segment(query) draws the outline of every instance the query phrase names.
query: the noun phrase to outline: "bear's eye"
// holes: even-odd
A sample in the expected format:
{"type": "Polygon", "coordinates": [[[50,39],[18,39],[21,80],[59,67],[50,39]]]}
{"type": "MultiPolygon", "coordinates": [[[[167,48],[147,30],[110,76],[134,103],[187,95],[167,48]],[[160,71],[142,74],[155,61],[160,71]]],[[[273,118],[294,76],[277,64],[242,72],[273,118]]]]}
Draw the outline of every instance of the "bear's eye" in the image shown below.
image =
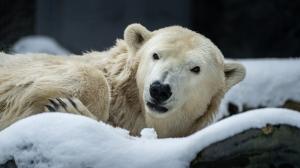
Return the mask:
{"type": "Polygon", "coordinates": [[[157,53],[154,53],[152,56],[154,60],[159,60],[159,57],[157,53]]]}
{"type": "Polygon", "coordinates": [[[191,69],[190,70],[191,72],[196,73],[198,74],[200,71],[200,67],[198,66],[196,66],[191,69]]]}

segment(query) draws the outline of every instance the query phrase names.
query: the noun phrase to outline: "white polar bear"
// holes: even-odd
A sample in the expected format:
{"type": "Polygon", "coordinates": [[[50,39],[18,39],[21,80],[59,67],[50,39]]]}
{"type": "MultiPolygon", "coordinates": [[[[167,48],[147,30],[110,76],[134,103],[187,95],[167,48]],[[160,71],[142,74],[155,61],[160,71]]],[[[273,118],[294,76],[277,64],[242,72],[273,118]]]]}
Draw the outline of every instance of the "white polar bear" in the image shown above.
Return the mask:
{"type": "Polygon", "coordinates": [[[0,55],[0,95],[0,108],[2,115],[0,122],[0,127],[4,128],[18,119],[44,111],[45,104],[49,111],[65,111],[88,116],[129,130],[131,134],[136,135],[144,128],[154,128],[157,133],[158,137],[176,137],[188,135],[210,124],[226,91],[244,78],[245,70],[243,66],[237,63],[225,63],[222,53],[209,39],[188,29],[178,26],[167,27],[152,32],[139,24],[132,24],[127,27],[124,33],[124,40],[119,40],[115,47],[107,51],[86,53],[83,57],[73,56],[61,58],[48,55],[33,54],[29,56],[14,57],[4,54],[0,55]]]}

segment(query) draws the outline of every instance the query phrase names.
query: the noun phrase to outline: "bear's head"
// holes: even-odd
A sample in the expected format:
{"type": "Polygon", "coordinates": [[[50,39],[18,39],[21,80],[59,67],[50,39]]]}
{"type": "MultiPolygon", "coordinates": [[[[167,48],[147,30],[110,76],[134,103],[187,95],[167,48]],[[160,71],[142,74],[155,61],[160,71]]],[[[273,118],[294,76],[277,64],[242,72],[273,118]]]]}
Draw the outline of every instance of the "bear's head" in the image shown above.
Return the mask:
{"type": "Polygon", "coordinates": [[[224,93],[234,85],[242,80],[245,75],[245,70],[243,66],[238,63],[224,63],[224,59],[222,54],[218,48],[206,37],[190,30],[179,26],[173,26],[160,29],[152,32],[148,30],[140,24],[132,24],[127,27],[124,34],[124,38],[129,48],[130,57],[137,59],[139,62],[136,75],[137,87],[138,85],[140,100],[143,105],[143,109],[146,121],[147,127],[154,127],[160,137],[169,137],[182,136],[190,134],[210,123],[217,110],[224,93]]]}

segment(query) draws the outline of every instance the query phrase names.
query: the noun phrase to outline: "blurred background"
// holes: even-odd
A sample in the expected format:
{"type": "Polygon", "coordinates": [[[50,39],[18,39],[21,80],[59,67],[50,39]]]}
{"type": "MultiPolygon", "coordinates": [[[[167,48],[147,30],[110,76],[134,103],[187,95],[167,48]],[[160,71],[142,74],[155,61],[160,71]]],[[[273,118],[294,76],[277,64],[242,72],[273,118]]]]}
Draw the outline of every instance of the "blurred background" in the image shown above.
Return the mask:
{"type": "Polygon", "coordinates": [[[254,0],[250,1],[246,0],[162,0],[147,0],[143,1],[135,0],[126,1],[122,0],[113,0],[109,1],[101,0],[87,0],[83,1],[65,0],[0,0],[0,49],[9,52],[13,46],[20,38],[31,35],[41,35],[51,37],[67,50],[73,53],[79,54],[85,51],[106,49],[114,44],[116,38],[122,38],[123,31],[128,24],[136,22],[140,23],[152,30],[171,25],[181,25],[203,34],[209,38],[220,47],[226,58],[251,58],[274,57],[295,57],[300,56],[300,0],[254,0]]]}

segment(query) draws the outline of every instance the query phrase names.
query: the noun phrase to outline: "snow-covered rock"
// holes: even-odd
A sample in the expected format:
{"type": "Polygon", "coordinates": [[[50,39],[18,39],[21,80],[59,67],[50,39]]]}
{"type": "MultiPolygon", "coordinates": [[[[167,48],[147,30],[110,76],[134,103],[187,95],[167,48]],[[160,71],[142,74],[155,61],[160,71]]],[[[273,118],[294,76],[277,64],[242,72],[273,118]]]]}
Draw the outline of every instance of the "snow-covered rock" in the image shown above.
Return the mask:
{"type": "MultiPolygon", "coordinates": [[[[216,142],[220,141],[251,128],[260,128],[264,127],[268,124],[284,124],[294,126],[300,128],[300,113],[291,110],[270,108],[266,109],[255,110],[228,118],[214,124],[188,137],[182,138],[157,139],[133,137],[129,135],[127,131],[123,131],[119,128],[114,128],[106,124],[82,116],[62,113],[45,113],[32,116],[17,122],[4,130],[0,132],[0,165],[5,163],[9,160],[14,159],[18,167],[52,167],[56,168],[67,167],[77,168],[86,167],[131,167],[141,167],[145,168],[158,167],[166,167],[179,168],[188,167],[199,151],[216,142]]],[[[153,135],[152,130],[144,130],[144,135],[153,135]]]]}
{"type": "Polygon", "coordinates": [[[292,58],[290,59],[243,59],[237,60],[245,66],[246,70],[246,76],[244,80],[240,83],[235,86],[230,90],[226,94],[221,104],[219,112],[217,119],[224,117],[229,115],[228,107],[229,103],[234,104],[238,108],[237,111],[242,112],[246,110],[245,107],[251,108],[268,107],[281,107],[289,100],[300,102],[300,58],[292,58]]]}
{"type": "Polygon", "coordinates": [[[57,55],[67,55],[71,54],[68,50],[59,45],[57,41],[52,38],[45,36],[39,36],[35,35],[34,37],[33,35],[31,36],[23,37],[15,43],[11,50],[12,53],[45,53],[57,55]]]}

